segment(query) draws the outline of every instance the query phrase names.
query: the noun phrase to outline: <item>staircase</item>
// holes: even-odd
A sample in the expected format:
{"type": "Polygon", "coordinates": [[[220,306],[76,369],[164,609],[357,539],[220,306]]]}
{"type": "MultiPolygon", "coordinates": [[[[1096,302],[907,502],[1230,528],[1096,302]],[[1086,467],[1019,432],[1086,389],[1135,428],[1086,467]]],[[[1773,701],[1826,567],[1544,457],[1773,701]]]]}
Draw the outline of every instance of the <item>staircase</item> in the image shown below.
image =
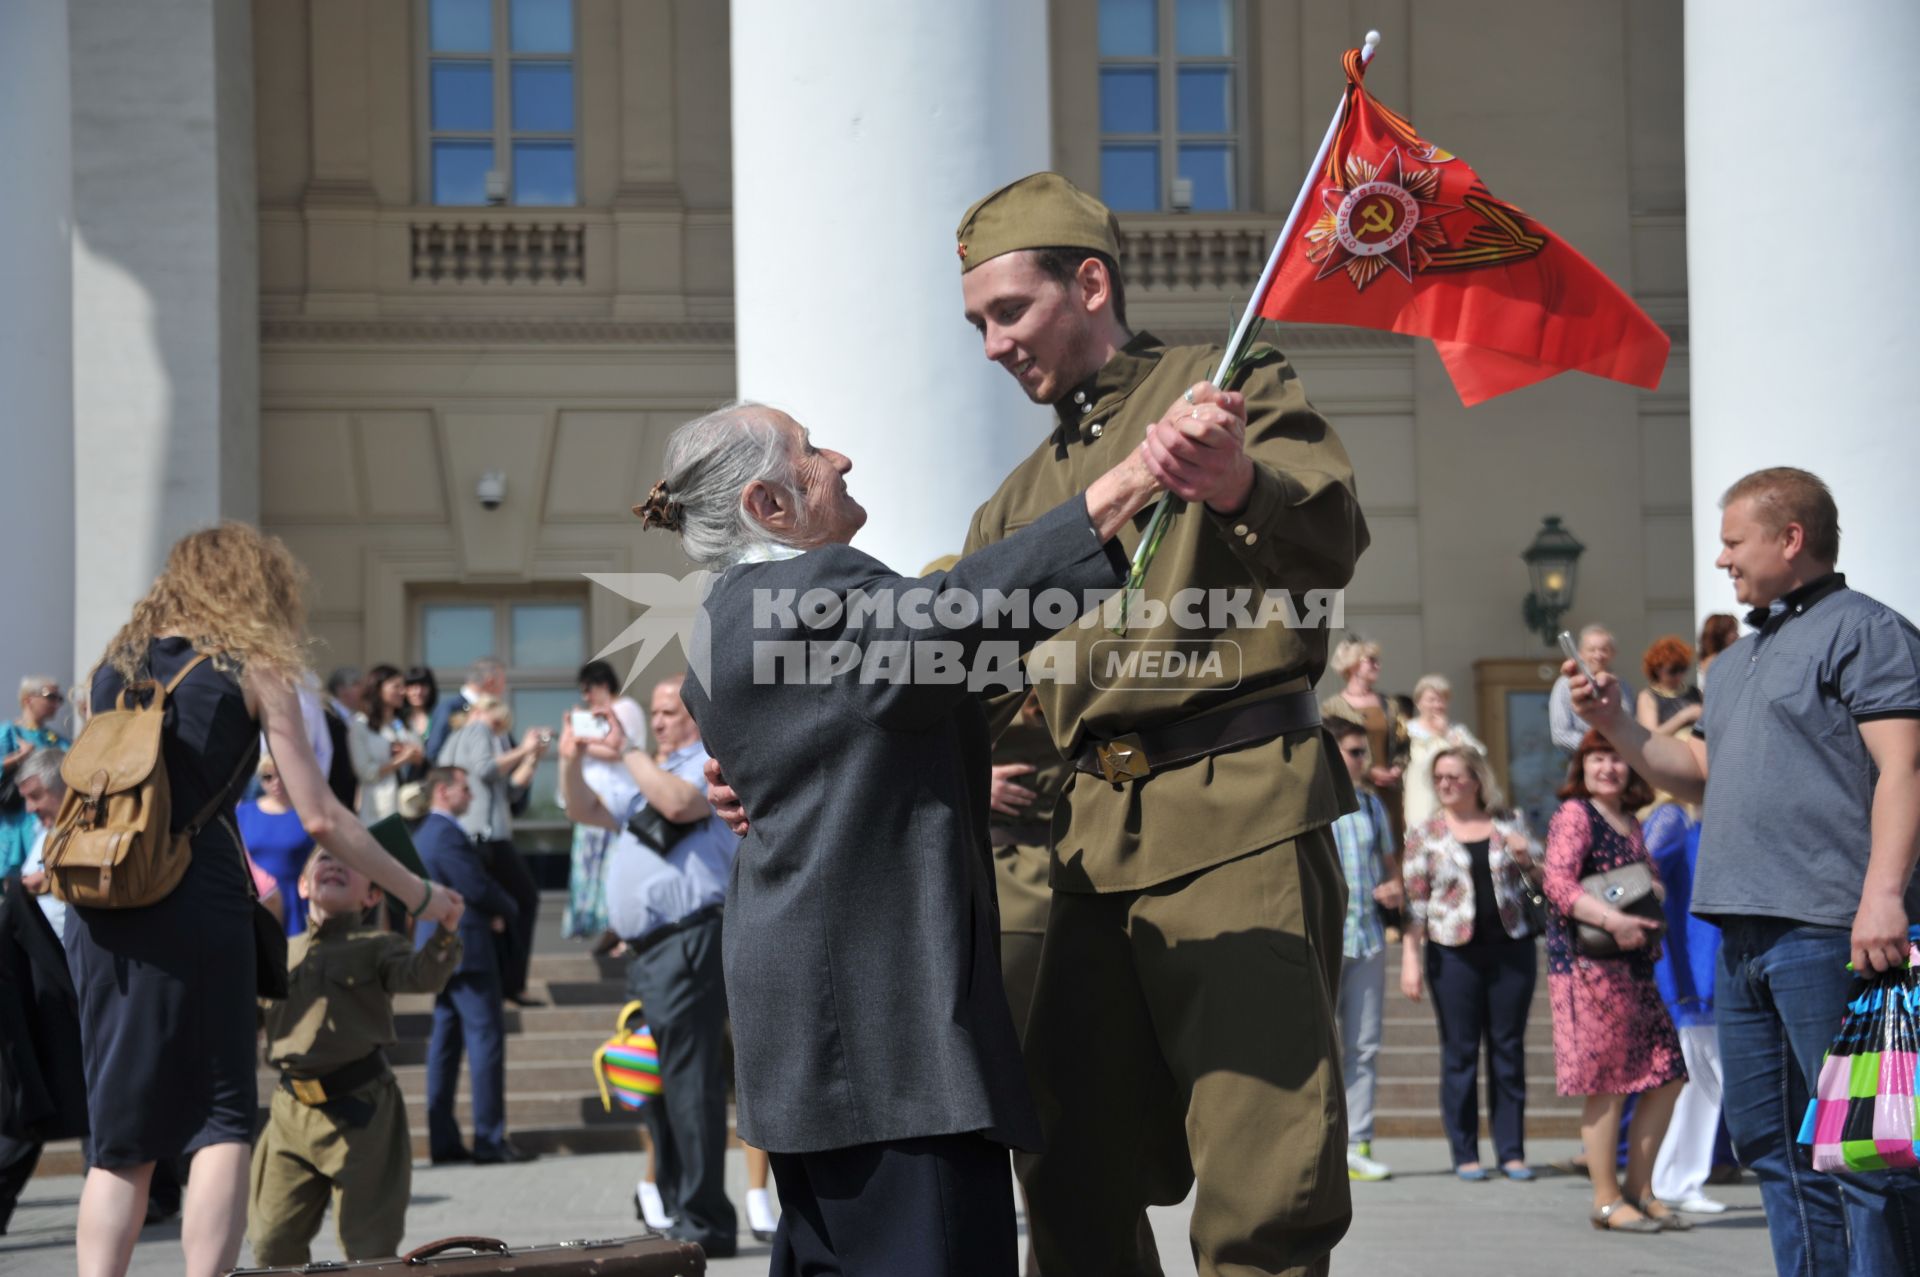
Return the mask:
{"type": "MultiPolygon", "coordinates": [[[[552,1154],[640,1150],[644,1144],[638,1116],[603,1109],[590,1065],[593,1051],[612,1034],[618,1009],[626,1002],[625,959],[591,957],[582,943],[566,940],[559,933],[563,894],[547,891],[542,898],[529,991],[543,1006],[505,1010],[507,1127],[513,1142],[530,1151],[552,1154]]],[[[1410,1003],[1397,989],[1398,953],[1390,955],[1376,1111],[1376,1138],[1429,1138],[1443,1135],[1438,1112],[1439,1046],[1431,1002],[1410,1003]]],[[[1554,1094],[1551,1014],[1542,944],[1539,975],[1529,1020],[1527,1134],[1531,1137],[1578,1137],[1580,1102],[1554,1094]]],[[[427,1158],[426,1054],[433,999],[425,995],[402,995],[395,1000],[399,1041],[389,1054],[406,1098],[415,1158],[427,1158]]],[[[80,1174],[84,1166],[77,1140],[46,1145],[37,1174],[80,1174]]],[[[472,1130],[469,1091],[464,1061],[455,1109],[464,1133],[472,1130]]],[[[279,1077],[264,1067],[259,1074],[262,1114],[279,1077]]],[[[1486,1125],[1484,1060],[1481,1075],[1481,1113],[1486,1125]]]]}
{"type": "MultiPolygon", "coordinates": [[[[1439,1117],[1439,1081],[1441,1069],[1438,1030],[1429,992],[1423,1002],[1410,1002],[1398,989],[1399,956],[1397,946],[1389,953],[1386,999],[1375,1118],[1375,1138],[1424,1138],[1445,1136],[1439,1117]]],[[[1545,941],[1538,944],[1538,975],[1527,1027],[1527,1088],[1526,1133],[1529,1138],[1579,1137],[1580,1099],[1555,1094],[1552,1020],[1547,982],[1545,941]]],[[[1489,1133],[1486,1088],[1489,1075],[1483,1052],[1478,1085],[1483,1134],[1489,1133]]]]}

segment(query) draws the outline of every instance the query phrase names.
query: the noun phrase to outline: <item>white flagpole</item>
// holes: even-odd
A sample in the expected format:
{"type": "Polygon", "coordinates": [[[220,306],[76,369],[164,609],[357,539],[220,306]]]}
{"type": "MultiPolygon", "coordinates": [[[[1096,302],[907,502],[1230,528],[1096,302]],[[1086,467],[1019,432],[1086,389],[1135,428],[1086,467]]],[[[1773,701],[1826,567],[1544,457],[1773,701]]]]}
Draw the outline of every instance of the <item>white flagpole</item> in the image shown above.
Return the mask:
{"type": "MultiPolygon", "coordinates": [[[[1339,129],[1348,102],[1345,88],[1313,161],[1256,286],[1211,381],[1217,388],[1225,380],[1254,324],[1259,320],[1258,308],[1277,272],[1283,252],[1290,244],[1307,203],[1318,184],[1318,176],[1339,129]]],[[[1117,634],[1125,633],[1127,596],[1142,587],[1146,570],[1171,514],[1172,492],[1167,492],[1158,500],[1132,562],[1126,589],[1121,596],[1119,623],[1110,629],[1117,634]]],[[[1367,32],[1361,54],[1363,66],[1371,60],[1382,38],[1377,30],[1367,32]]]]}
{"type": "MultiPolygon", "coordinates": [[[[1348,92],[1343,88],[1340,100],[1285,223],[1213,379],[1213,384],[1219,386],[1252,326],[1258,319],[1258,308],[1276,273],[1284,250],[1292,240],[1306,205],[1318,184],[1318,176],[1334,141],[1345,112],[1348,92]]],[[[1380,32],[1375,30],[1367,32],[1361,54],[1363,66],[1371,60],[1381,40],[1380,32]]]]}

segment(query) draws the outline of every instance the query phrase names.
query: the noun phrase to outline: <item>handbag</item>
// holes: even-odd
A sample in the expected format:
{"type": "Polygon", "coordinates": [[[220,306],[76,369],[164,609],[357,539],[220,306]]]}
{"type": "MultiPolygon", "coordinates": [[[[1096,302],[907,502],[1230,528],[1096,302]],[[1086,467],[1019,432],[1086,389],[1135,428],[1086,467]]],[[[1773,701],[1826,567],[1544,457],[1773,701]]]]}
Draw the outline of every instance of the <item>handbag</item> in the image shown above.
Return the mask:
{"type": "Polygon", "coordinates": [[[1531,935],[1546,935],[1550,913],[1550,908],[1535,870],[1522,870],[1520,877],[1520,893],[1523,912],[1531,935]]]}
{"type": "Polygon", "coordinates": [[[283,923],[261,902],[244,842],[235,824],[223,815],[220,822],[232,837],[241,859],[242,872],[248,884],[252,903],[251,916],[256,973],[256,994],[261,999],[282,1000],[289,994],[289,944],[283,923]]]}
{"type": "Polygon", "coordinates": [[[627,821],[627,828],[637,839],[663,857],[675,844],[700,825],[704,821],[674,822],[664,817],[649,804],[636,809],[627,821]]]}
{"type": "Polygon", "coordinates": [[[629,1020],[643,1009],[640,1001],[631,1001],[624,1006],[618,1016],[615,1036],[594,1051],[592,1063],[604,1108],[611,1113],[617,1107],[636,1112],[662,1092],[657,1044],[644,1022],[636,1028],[629,1028],[629,1020]]]}
{"type": "MultiPolygon", "coordinates": [[[[17,779],[20,764],[16,764],[12,770],[0,773],[0,815],[16,815],[25,810],[25,801],[18,788],[17,779]]],[[[10,724],[0,741],[0,753],[11,753],[22,746],[19,737],[10,724]]]]}
{"type": "MultiPolygon", "coordinates": [[[[1585,893],[1606,905],[1630,915],[1661,923],[1660,929],[1648,935],[1649,948],[1665,934],[1665,916],[1663,904],[1655,892],[1653,867],[1645,862],[1634,862],[1617,868],[1583,877],[1579,882],[1585,893]]],[[[1575,948],[1583,956],[1594,958],[1622,957],[1623,951],[1611,933],[1602,928],[1583,923],[1576,923],[1575,948]]]]}
{"type": "Polygon", "coordinates": [[[1920,955],[1911,942],[1906,966],[1871,976],[1849,1003],[1838,1032],[1825,1054],[1797,1141],[1810,1147],[1812,1168],[1819,1172],[1920,1169],[1915,1142],[1915,1100],[1916,1050],[1920,1042],[1920,955]]]}

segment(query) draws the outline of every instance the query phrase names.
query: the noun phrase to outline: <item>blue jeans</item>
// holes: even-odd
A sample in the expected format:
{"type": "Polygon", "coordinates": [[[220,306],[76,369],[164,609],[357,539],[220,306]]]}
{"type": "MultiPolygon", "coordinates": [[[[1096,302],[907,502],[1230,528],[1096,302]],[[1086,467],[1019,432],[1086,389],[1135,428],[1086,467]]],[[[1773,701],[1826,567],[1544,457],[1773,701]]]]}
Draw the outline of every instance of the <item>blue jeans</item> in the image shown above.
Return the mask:
{"type": "Polygon", "coordinates": [[[1795,1142],[1825,1051],[1838,1029],[1856,982],[1848,969],[1850,938],[1848,930],[1759,917],[1725,918],[1716,977],[1715,1009],[1724,1069],[1723,1112],[1739,1158],[1758,1175],[1778,1273],[1783,1277],[1892,1277],[1920,1272],[1920,1177],[1898,1171],[1839,1175],[1813,1172],[1807,1148],[1795,1142]]]}

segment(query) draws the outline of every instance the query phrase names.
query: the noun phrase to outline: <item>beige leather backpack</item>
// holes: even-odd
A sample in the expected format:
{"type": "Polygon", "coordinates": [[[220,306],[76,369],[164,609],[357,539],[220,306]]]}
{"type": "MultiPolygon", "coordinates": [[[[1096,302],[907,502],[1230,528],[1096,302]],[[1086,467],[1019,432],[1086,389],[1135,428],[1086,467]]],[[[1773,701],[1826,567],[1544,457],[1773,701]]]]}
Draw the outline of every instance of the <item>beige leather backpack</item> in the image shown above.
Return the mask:
{"type": "Polygon", "coordinates": [[[62,763],[61,771],[68,788],[45,849],[44,861],[54,895],[70,904],[103,909],[144,907],[163,899],[179,884],[191,860],[191,840],[217,812],[228,794],[225,789],[178,834],[171,830],[171,794],[161,739],[166,699],[206,656],[198,655],[164,686],[153,680],[131,683],[120,692],[115,708],[92,715],[62,763]]]}

